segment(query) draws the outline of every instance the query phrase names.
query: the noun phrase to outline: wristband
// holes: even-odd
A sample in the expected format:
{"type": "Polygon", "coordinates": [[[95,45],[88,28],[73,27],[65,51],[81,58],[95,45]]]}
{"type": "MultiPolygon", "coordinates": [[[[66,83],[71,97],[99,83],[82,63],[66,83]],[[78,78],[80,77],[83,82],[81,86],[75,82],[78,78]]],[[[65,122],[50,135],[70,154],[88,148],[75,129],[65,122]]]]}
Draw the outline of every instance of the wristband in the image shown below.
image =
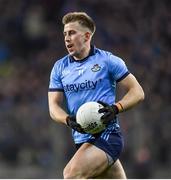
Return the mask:
{"type": "Polygon", "coordinates": [[[124,109],[121,103],[119,102],[118,102],[114,105],[116,105],[118,109],[118,113],[124,111],[124,109]]]}

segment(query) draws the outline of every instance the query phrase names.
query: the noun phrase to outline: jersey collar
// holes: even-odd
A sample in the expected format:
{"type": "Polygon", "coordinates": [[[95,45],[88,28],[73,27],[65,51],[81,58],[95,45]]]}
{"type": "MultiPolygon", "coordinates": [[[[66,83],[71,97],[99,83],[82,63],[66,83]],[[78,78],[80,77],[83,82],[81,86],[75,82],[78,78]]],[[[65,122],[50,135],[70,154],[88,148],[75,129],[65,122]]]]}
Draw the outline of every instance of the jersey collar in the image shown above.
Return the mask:
{"type": "Polygon", "coordinates": [[[89,57],[94,55],[96,51],[96,50],[95,46],[91,45],[91,47],[90,52],[88,56],[80,60],[75,60],[73,56],[69,56],[70,61],[71,63],[74,62],[82,62],[88,59],[89,57]]]}

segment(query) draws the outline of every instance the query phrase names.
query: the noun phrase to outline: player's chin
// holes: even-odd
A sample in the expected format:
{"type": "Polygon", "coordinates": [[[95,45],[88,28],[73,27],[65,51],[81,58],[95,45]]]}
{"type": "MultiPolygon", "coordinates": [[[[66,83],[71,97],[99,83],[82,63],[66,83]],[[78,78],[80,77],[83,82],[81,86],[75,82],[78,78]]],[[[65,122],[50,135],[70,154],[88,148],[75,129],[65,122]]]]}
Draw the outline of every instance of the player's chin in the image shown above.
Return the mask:
{"type": "Polygon", "coordinates": [[[68,52],[70,56],[74,56],[75,54],[75,52],[73,51],[69,51],[68,49],[68,52]]]}
{"type": "Polygon", "coordinates": [[[68,54],[71,56],[73,56],[75,54],[74,51],[72,51],[68,50],[68,54]]]}

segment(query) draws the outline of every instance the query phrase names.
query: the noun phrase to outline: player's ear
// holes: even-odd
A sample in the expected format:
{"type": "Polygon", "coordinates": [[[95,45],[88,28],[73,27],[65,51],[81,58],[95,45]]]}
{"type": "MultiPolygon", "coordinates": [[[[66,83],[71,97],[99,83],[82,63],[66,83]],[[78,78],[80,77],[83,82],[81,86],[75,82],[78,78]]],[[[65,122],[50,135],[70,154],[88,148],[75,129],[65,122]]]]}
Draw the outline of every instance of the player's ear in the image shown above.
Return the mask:
{"type": "Polygon", "coordinates": [[[90,32],[86,32],[85,35],[85,41],[87,41],[91,39],[91,33],[90,32]]]}

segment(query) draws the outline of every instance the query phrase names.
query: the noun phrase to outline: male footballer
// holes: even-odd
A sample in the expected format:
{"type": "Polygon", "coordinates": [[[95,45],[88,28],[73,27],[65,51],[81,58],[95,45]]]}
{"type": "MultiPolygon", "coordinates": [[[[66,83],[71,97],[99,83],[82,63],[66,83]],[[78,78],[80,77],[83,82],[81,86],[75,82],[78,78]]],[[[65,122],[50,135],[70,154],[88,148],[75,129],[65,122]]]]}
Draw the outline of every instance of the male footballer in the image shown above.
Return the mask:
{"type": "Polygon", "coordinates": [[[114,179],[125,179],[126,177],[124,170],[119,160],[120,155],[123,149],[123,136],[119,125],[118,114],[135,106],[144,99],[144,93],[142,88],[134,76],[128,69],[124,61],[110,52],[98,48],[91,44],[91,41],[96,28],[95,24],[91,17],[84,12],[72,12],[65,15],[62,20],[64,27],[63,31],[65,44],[68,54],[55,62],[51,72],[50,79],[48,96],[50,117],[55,121],[66,124],[68,127],[72,128],[72,134],[77,150],[76,152],[64,169],[63,173],[64,179],[77,179],[99,178],[114,179]],[[103,113],[101,120],[106,126],[105,130],[100,133],[94,135],[85,133],[83,128],[76,121],[76,112],[81,105],[90,101],[94,101],[102,104],[103,108],[99,110],[99,113],[103,113]],[[116,86],[126,89],[126,93],[120,100],[116,102],[116,86]],[[65,97],[68,111],[66,111],[62,108],[62,104],[65,97]]]}

